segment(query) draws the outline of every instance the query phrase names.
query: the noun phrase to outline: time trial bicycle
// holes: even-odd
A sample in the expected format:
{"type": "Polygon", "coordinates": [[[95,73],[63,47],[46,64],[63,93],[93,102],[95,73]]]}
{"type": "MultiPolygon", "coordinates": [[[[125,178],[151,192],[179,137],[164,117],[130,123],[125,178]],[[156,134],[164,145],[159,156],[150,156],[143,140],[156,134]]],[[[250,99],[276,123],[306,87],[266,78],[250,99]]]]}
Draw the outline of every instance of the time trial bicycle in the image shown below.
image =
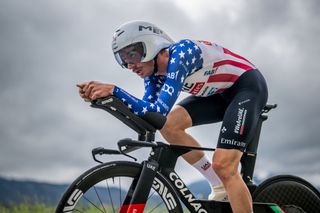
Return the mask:
{"type": "MultiPolygon", "coordinates": [[[[56,213],[66,213],[77,212],[86,213],[99,212],[103,213],[112,212],[126,213],[159,212],[179,213],[183,212],[200,213],[232,213],[230,205],[227,201],[223,202],[199,199],[196,198],[174,169],[177,161],[178,157],[194,149],[208,151],[215,151],[211,148],[172,145],[155,141],[155,133],[166,123],[166,118],[159,113],[149,112],[140,117],[131,112],[127,106],[114,96],[109,96],[90,103],[92,107],[105,110],[117,118],[133,130],[138,133],[138,139],[125,138],[118,142],[118,150],[99,147],[92,150],[92,157],[100,164],[90,169],[77,178],[68,188],[61,199],[56,209],[56,213]],[[135,160],[137,159],[128,153],[141,148],[150,148],[149,158],[139,163],[128,161],[118,160],[104,163],[96,156],[103,155],[123,155],[135,160]]],[[[318,190],[304,179],[290,175],[281,175],[269,178],[259,185],[254,184],[253,176],[262,124],[268,117],[267,113],[278,106],[269,104],[265,106],[261,113],[255,134],[245,151],[241,160],[241,174],[252,195],[254,203],[254,213],[320,213],[320,194],[318,190]]]]}

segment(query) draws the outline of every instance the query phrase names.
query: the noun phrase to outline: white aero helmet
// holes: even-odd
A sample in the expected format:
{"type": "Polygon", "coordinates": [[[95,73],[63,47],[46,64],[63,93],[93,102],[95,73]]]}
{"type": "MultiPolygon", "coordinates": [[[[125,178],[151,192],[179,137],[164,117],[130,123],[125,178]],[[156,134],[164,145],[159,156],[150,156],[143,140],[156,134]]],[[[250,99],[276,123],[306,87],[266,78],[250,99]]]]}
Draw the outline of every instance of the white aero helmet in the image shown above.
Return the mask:
{"type": "Polygon", "coordinates": [[[117,29],[113,36],[112,47],[115,57],[117,61],[121,66],[126,67],[131,63],[146,62],[154,59],[157,54],[163,49],[169,47],[174,41],[164,32],[159,28],[153,24],[148,22],[142,21],[132,21],[123,24],[117,29]]]}

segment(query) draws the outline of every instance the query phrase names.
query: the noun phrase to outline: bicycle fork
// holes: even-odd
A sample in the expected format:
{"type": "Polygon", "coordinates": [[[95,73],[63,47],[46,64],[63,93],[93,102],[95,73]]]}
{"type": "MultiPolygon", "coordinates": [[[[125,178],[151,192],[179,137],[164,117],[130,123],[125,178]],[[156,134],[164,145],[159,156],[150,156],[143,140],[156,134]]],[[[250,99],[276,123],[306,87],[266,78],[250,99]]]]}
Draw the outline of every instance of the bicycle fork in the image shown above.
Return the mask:
{"type": "Polygon", "coordinates": [[[152,161],[148,160],[150,161],[145,161],[144,160],[142,169],[140,175],[137,176],[133,181],[131,185],[124,201],[119,211],[119,213],[143,213],[153,182],[155,176],[159,165],[156,161],[152,161]]]}

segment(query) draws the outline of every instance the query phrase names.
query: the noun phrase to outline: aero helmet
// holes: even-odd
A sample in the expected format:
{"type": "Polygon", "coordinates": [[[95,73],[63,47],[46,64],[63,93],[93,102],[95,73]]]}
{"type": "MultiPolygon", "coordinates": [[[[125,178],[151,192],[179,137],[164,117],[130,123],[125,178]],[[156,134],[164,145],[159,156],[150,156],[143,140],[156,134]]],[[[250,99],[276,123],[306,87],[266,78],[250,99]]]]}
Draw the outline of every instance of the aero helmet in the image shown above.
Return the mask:
{"type": "Polygon", "coordinates": [[[164,32],[159,28],[153,24],[148,22],[142,21],[133,21],[122,24],[116,31],[113,36],[112,46],[113,52],[117,61],[122,67],[127,67],[128,63],[146,62],[154,59],[157,54],[163,49],[169,47],[174,41],[164,32]]]}

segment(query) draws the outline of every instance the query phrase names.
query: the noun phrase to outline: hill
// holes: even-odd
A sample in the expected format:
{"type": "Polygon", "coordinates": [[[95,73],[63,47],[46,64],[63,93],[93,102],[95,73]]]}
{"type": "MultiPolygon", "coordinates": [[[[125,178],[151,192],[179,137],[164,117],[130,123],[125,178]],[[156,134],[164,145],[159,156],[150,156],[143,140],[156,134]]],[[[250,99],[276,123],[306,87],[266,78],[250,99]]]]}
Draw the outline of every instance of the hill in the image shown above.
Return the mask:
{"type": "Polygon", "coordinates": [[[60,184],[62,185],[55,184],[43,183],[32,181],[22,181],[5,179],[0,177],[0,204],[6,204],[26,202],[36,203],[55,204],[61,197],[64,191],[67,189],[67,185],[60,184]]]}

